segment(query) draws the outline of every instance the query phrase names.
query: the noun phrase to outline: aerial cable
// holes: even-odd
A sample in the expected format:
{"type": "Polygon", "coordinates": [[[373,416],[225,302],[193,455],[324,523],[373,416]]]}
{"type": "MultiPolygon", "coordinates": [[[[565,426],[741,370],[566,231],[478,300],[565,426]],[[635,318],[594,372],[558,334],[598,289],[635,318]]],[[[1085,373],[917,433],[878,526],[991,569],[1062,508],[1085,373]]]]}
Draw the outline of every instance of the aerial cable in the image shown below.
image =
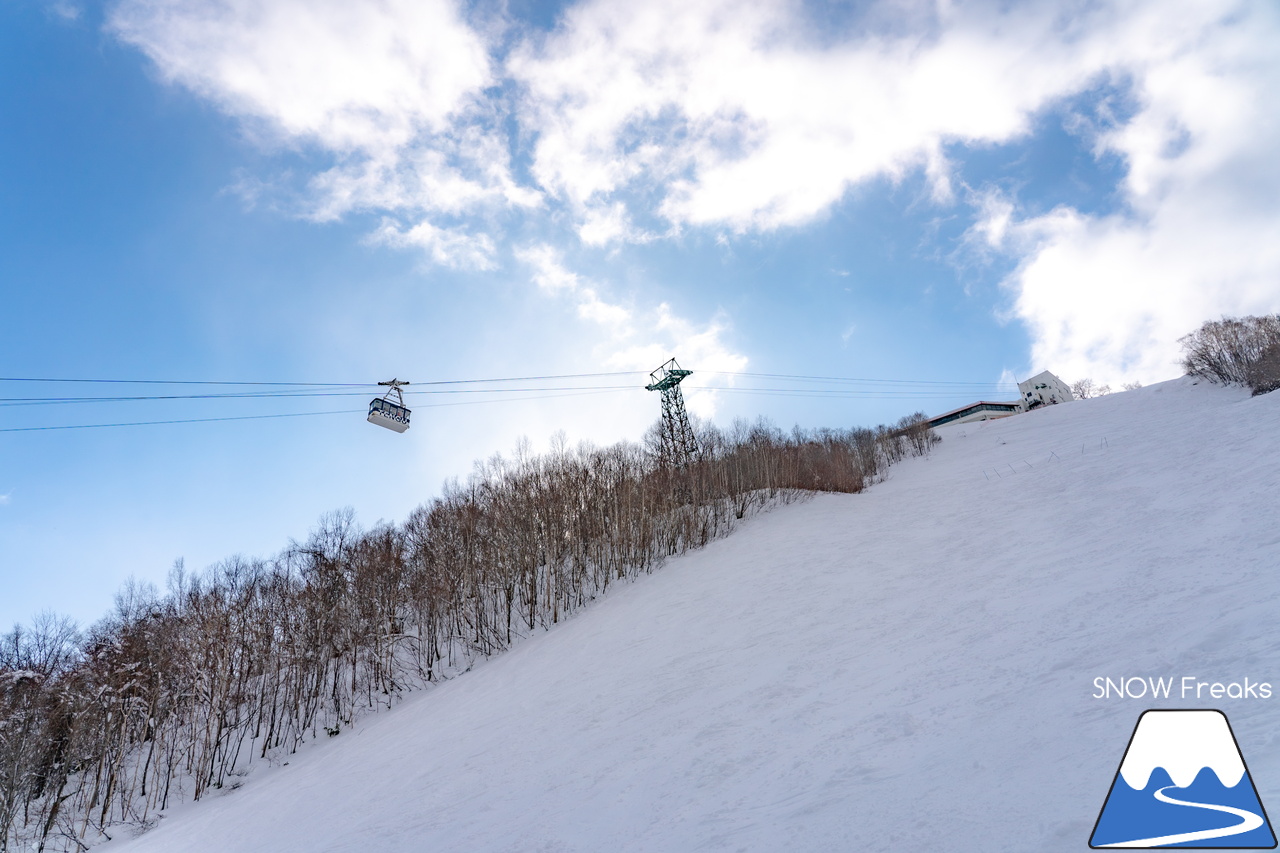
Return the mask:
{"type": "MultiPolygon", "coordinates": [[[[722,387],[700,386],[687,390],[826,399],[918,399],[951,397],[964,393],[1007,393],[1012,383],[927,380],[905,380],[731,371],[698,371],[707,376],[779,380],[785,383],[804,383],[789,387],[733,386],[722,387]],[[810,387],[822,383],[836,383],[838,387],[810,387]]],[[[382,383],[345,383],[74,378],[0,377],[0,382],[23,382],[242,387],[263,388],[254,390],[207,393],[112,396],[0,397],[0,407],[214,399],[250,399],[255,400],[361,396],[382,383]]],[[[640,385],[558,385],[531,387],[440,387],[636,376],[644,374],[641,370],[469,379],[419,381],[402,393],[419,396],[448,394],[491,395],[488,399],[417,405],[428,408],[489,402],[510,402],[639,390],[640,385]]],[[[8,432],[98,428],[265,419],[330,414],[352,414],[353,410],[343,410],[90,424],[0,428],[0,432],[8,432]]]]}
{"type": "Polygon", "coordinates": [[[360,413],[364,410],[343,410],[339,411],[310,412],[240,416],[192,419],[120,423],[65,425],[12,428],[0,428],[0,432],[15,432],[102,428],[159,425],[183,423],[197,423],[279,418],[321,415],[360,413]]]}
{"type": "MultiPolygon", "coordinates": [[[[0,407],[11,406],[71,404],[80,403],[221,399],[291,399],[319,397],[364,396],[369,392],[315,392],[300,390],[296,392],[256,392],[211,394],[132,396],[126,397],[86,397],[0,398],[0,407]]],[[[414,394],[501,394],[571,390],[632,390],[638,386],[626,385],[561,386],[520,388],[476,389],[443,389],[416,391],[403,391],[405,395],[414,394]]]]}
{"type": "MultiPolygon", "coordinates": [[[[869,399],[914,399],[955,397],[956,390],[928,388],[918,390],[881,388],[855,389],[776,388],[720,386],[690,386],[689,391],[724,392],[728,393],[822,398],[869,399]]],[[[15,398],[0,398],[0,408],[96,403],[141,402],[184,400],[237,399],[257,400],[363,396],[365,392],[302,392],[295,394],[253,393],[243,394],[171,395],[121,397],[15,398]]],[[[590,393],[635,390],[635,386],[608,385],[604,386],[558,386],[527,388],[487,389],[441,389],[403,392],[407,395],[474,394],[507,394],[568,391],[590,393]]]]}
{"type": "MultiPolygon", "coordinates": [[[[319,383],[311,382],[179,380],[80,378],[0,377],[0,382],[37,382],[185,385],[260,386],[310,388],[324,387],[335,388],[375,388],[376,382],[319,383]]],[[[828,382],[857,382],[904,385],[944,385],[992,386],[1012,384],[1005,382],[897,379],[765,373],[758,372],[697,370],[702,375],[733,376],[828,382]]],[[[480,384],[489,383],[642,375],[644,370],[623,371],[446,380],[417,381],[415,385],[480,384]]]]}
{"type": "Polygon", "coordinates": [[[324,383],[290,382],[237,381],[190,380],[120,379],[84,378],[44,378],[22,377],[0,377],[2,382],[83,383],[187,385],[285,386],[330,387],[371,387],[377,383],[324,383]]]}
{"type": "MultiPolygon", "coordinates": [[[[0,382],[41,382],[137,384],[258,386],[357,388],[377,388],[377,382],[351,383],[278,382],[250,381],[172,380],[141,379],[135,380],[117,379],[75,378],[0,377],[0,382]]],[[[636,375],[642,375],[644,370],[605,372],[473,379],[422,381],[413,384],[418,385],[477,384],[522,381],[530,381],[636,375]]]]}
{"type": "Polygon", "coordinates": [[[40,398],[24,397],[0,398],[0,406],[16,406],[29,405],[149,401],[217,399],[283,399],[338,396],[364,396],[366,392],[310,392],[300,389],[297,393],[257,392],[214,394],[166,395],[106,397],[44,397],[40,398]]]}
{"type": "MultiPolygon", "coordinates": [[[[105,397],[18,397],[0,398],[0,408],[51,405],[188,400],[211,400],[243,399],[254,400],[364,396],[369,392],[314,392],[301,390],[296,392],[251,392],[241,393],[105,397]]],[[[952,397],[964,391],[956,388],[925,387],[916,389],[883,387],[859,388],[813,388],[803,387],[781,388],[700,385],[688,388],[692,390],[784,396],[813,396],[894,398],[952,397]]],[[[639,386],[621,385],[594,385],[590,386],[559,386],[469,389],[456,388],[404,391],[406,395],[470,394],[507,394],[552,391],[600,391],[631,390],[639,386]]],[[[1006,393],[1005,389],[988,386],[972,388],[968,393],[980,393],[986,389],[994,393],[1006,393]]]]}
{"type": "MultiPolygon", "coordinates": [[[[11,428],[0,428],[0,433],[122,427],[251,420],[339,414],[362,414],[365,410],[331,410],[327,411],[185,419],[138,422],[61,425],[11,428]]],[[[563,393],[501,399],[468,400],[444,403],[434,403],[422,404],[417,408],[434,408],[475,405],[490,403],[528,401],[568,397],[587,396],[595,392],[584,389],[575,389],[567,393],[563,393]]],[[[637,390],[629,386],[613,390],[607,390],[599,393],[616,393],[637,390]]]]}

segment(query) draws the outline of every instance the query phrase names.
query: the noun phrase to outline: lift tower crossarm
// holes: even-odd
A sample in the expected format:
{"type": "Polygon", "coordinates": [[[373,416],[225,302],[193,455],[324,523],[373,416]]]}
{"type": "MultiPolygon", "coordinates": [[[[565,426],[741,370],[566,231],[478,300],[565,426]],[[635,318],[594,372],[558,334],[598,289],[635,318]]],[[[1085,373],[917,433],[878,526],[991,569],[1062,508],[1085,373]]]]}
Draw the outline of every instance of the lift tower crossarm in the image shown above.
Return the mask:
{"type": "Polygon", "coordinates": [[[647,391],[665,391],[676,386],[686,377],[692,374],[691,370],[680,369],[673,358],[650,374],[651,383],[645,387],[647,391]]]}

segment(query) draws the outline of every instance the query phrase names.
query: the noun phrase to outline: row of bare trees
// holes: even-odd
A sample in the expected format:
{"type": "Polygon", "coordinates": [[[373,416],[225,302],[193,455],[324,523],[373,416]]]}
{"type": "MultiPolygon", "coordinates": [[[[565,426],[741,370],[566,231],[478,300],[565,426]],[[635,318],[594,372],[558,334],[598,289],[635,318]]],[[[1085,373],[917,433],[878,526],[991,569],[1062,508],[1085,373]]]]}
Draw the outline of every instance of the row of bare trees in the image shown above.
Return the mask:
{"type": "Polygon", "coordinates": [[[1280,314],[1222,319],[1205,323],[1197,330],[1179,340],[1184,354],[1182,365],[1187,374],[1201,376],[1220,383],[1241,385],[1251,388],[1255,395],[1269,392],[1280,387],[1280,314]]]}
{"type": "Polygon", "coordinates": [[[271,560],[233,558],[195,575],[176,564],[165,593],[132,582],[118,595],[114,613],[83,633],[66,620],[45,616],[0,638],[0,850],[81,850],[124,829],[147,827],[166,806],[232,785],[256,762],[280,760],[311,738],[341,733],[362,714],[391,704],[401,694],[466,669],[473,662],[570,615],[615,584],[649,571],[666,558],[723,536],[753,511],[815,491],[858,492],[904,456],[925,454],[936,438],[917,414],[890,428],[784,433],[764,423],[700,428],[701,457],[682,468],[659,465],[647,449],[629,444],[492,458],[400,524],[359,529],[350,510],[327,514],[305,542],[295,542],[271,560]]]}

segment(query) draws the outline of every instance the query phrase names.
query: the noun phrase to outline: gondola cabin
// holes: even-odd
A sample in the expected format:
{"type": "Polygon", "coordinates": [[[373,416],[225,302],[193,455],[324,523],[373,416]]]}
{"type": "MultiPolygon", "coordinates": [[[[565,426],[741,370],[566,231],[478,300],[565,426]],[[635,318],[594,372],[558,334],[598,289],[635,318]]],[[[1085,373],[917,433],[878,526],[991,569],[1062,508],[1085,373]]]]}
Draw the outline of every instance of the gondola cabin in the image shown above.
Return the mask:
{"type": "Polygon", "coordinates": [[[367,420],[371,423],[402,433],[409,429],[411,411],[407,408],[382,398],[377,398],[371,401],[367,420]]]}
{"type": "Polygon", "coordinates": [[[367,422],[401,433],[405,432],[410,426],[410,420],[411,410],[403,405],[403,397],[400,387],[411,383],[394,380],[387,382],[378,382],[383,386],[391,386],[385,397],[375,398],[371,401],[367,418],[367,422]],[[389,398],[394,393],[398,398],[399,402],[392,402],[389,398]]]}

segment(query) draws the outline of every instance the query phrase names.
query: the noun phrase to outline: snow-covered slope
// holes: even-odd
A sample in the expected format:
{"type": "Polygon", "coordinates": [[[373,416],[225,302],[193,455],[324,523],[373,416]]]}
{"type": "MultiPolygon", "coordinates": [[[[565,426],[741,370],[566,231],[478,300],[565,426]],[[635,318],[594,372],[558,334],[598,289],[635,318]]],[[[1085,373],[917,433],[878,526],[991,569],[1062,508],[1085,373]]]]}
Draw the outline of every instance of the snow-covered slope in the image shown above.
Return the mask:
{"type": "Polygon", "coordinates": [[[1228,714],[1264,804],[1280,812],[1280,442],[1280,393],[1260,397],[1186,379],[992,422],[949,427],[931,458],[907,461],[862,496],[824,496],[770,512],[731,536],[613,594],[567,623],[296,757],[288,766],[253,772],[241,789],[178,810],[147,835],[107,845],[111,852],[340,851],[1077,851],[1084,849],[1139,712],[1149,707],[1219,707],[1228,714]],[[1203,682],[1264,681],[1276,687],[1272,699],[1096,699],[1094,678],[1193,677],[1203,682]]]}

